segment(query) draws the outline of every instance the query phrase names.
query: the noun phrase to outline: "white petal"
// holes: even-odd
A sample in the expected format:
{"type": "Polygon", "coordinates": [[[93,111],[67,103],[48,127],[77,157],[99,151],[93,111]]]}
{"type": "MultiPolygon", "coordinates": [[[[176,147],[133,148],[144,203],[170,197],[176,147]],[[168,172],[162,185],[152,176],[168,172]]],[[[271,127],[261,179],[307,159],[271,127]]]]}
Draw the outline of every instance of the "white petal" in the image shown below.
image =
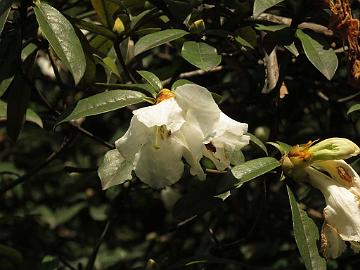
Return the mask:
{"type": "Polygon", "coordinates": [[[99,177],[100,177],[103,189],[106,189],[114,185],[121,184],[128,180],[132,179],[131,172],[133,168],[133,160],[125,160],[119,152],[120,151],[116,150],[111,150],[106,153],[103,161],[99,167],[98,172],[99,177]]]}
{"type": "Polygon", "coordinates": [[[195,125],[199,126],[205,137],[211,135],[214,130],[214,125],[220,116],[220,110],[212,97],[211,93],[207,89],[197,85],[193,84],[187,84],[176,88],[176,101],[185,113],[186,115],[185,117],[187,122],[191,122],[195,125]]]}
{"type": "Polygon", "coordinates": [[[360,210],[358,197],[351,191],[323,173],[313,168],[309,167],[304,169],[308,174],[310,182],[313,186],[319,189],[323,194],[327,205],[324,210],[324,217],[328,224],[335,228],[342,239],[348,241],[360,241],[360,210]]]}
{"type": "Polygon", "coordinates": [[[157,189],[173,184],[181,178],[184,167],[182,160],[183,150],[183,146],[174,140],[170,138],[165,140],[160,140],[160,148],[155,148],[153,145],[149,144],[144,145],[140,152],[136,155],[135,164],[135,173],[143,182],[157,189]]]}
{"type": "Polygon", "coordinates": [[[330,174],[330,176],[334,179],[340,184],[344,186],[351,187],[355,187],[360,189],[360,178],[359,176],[353,168],[343,160],[331,160],[327,161],[319,161],[314,163],[314,167],[315,166],[325,171],[330,174]]]}
{"type": "Polygon", "coordinates": [[[321,250],[325,257],[333,259],[336,258],[341,255],[346,248],[346,246],[345,241],[340,238],[338,233],[337,233],[335,228],[334,228],[330,225],[326,223],[324,223],[321,232],[321,250]]]}
{"type": "Polygon", "coordinates": [[[202,153],[203,141],[204,140],[203,135],[199,127],[188,122],[186,122],[182,127],[180,131],[174,133],[174,137],[176,138],[178,142],[184,146],[183,155],[186,161],[190,166],[190,174],[198,176],[201,180],[205,180],[205,174],[200,164],[200,161],[202,157],[202,153]]]}
{"type": "Polygon", "coordinates": [[[149,139],[152,135],[152,130],[148,128],[143,124],[135,117],[132,117],[129,128],[124,135],[115,142],[116,147],[123,156],[128,159],[133,159],[136,153],[141,149],[143,145],[149,141],[149,139]]]}
{"type": "Polygon", "coordinates": [[[185,121],[182,110],[177,103],[174,98],[170,98],[155,105],[150,106],[139,109],[134,111],[133,113],[137,118],[141,122],[147,127],[162,126],[164,125],[173,132],[177,131],[182,125],[185,121]]]}

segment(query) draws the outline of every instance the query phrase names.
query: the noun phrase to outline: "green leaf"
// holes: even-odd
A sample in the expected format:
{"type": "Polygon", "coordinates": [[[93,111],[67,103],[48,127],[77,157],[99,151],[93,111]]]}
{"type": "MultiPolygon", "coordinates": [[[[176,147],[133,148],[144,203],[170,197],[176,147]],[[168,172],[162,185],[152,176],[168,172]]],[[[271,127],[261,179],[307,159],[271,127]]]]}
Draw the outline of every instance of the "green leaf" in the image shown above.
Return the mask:
{"type": "Polygon", "coordinates": [[[114,16],[113,16],[120,6],[117,4],[109,0],[91,0],[91,3],[99,18],[102,24],[111,29],[113,28],[114,22],[114,16]]]}
{"type": "Polygon", "coordinates": [[[266,10],[274,6],[279,3],[285,1],[283,0],[256,0],[254,1],[253,12],[253,16],[256,17],[266,10]]]}
{"type": "Polygon", "coordinates": [[[279,24],[273,25],[268,25],[256,24],[255,29],[259,31],[264,31],[273,32],[281,30],[286,28],[290,28],[289,27],[288,25],[280,25],[282,24],[278,25],[279,24]]]}
{"type": "Polygon", "coordinates": [[[355,104],[350,107],[347,112],[348,115],[356,111],[360,110],[360,103],[356,104],[355,104]]]}
{"type": "Polygon", "coordinates": [[[21,76],[22,75],[16,75],[8,91],[9,91],[7,109],[7,122],[6,120],[7,133],[12,140],[16,141],[21,131],[26,118],[27,107],[30,96],[30,89],[27,84],[21,76]]]}
{"type": "Polygon", "coordinates": [[[10,7],[14,1],[12,0],[1,0],[0,3],[0,16],[4,14],[10,7]]]}
{"type": "Polygon", "coordinates": [[[175,81],[171,87],[171,90],[174,91],[177,87],[187,84],[194,84],[194,83],[186,79],[180,79],[176,81],[175,81]]]}
{"type": "Polygon", "coordinates": [[[79,100],[74,109],[70,112],[62,116],[56,125],[68,121],[74,120],[83,117],[100,114],[142,102],[144,102],[145,95],[141,93],[136,91],[126,90],[113,90],[97,94],[90,97],[79,100]]]}
{"type": "Polygon", "coordinates": [[[157,93],[156,92],[151,85],[147,84],[119,84],[101,83],[95,83],[96,86],[100,88],[107,89],[120,90],[118,89],[127,90],[131,90],[150,93],[153,97],[155,97],[157,93]]]}
{"type": "Polygon", "coordinates": [[[319,233],[318,229],[316,225],[312,219],[308,217],[306,213],[296,201],[294,195],[288,186],[287,187],[289,198],[292,214],[294,233],[296,242],[305,265],[307,270],[326,270],[326,263],[325,259],[320,256],[318,251],[317,242],[319,239],[319,233]]]}
{"type": "Polygon", "coordinates": [[[159,78],[154,74],[150,72],[146,71],[137,71],[138,74],[143,78],[153,87],[156,92],[158,92],[163,89],[162,83],[161,82],[159,78]]]}
{"type": "Polygon", "coordinates": [[[217,49],[207,44],[202,42],[189,41],[184,43],[182,49],[181,54],[183,58],[193,65],[201,69],[206,71],[211,69],[215,67],[220,64],[221,60],[221,56],[217,54],[217,49]]]}
{"type": "Polygon", "coordinates": [[[137,55],[145,51],[149,50],[153,48],[172,41],[182,37],[188,34],[189,33],[185,31],[180,29],[169,29],[165,30],[149,34],[139,39],[139,40],[135,45],[135,50],[134,54],[137,55]]]}
{"type": "Polygon", "coordinates": [[[115,61],[116,60],[109,56],[106,57],[100,60],[103,62],[105,68],[107,68],[110,72],[114,74],[119,78],[121,77],[119,72],[118,67],[115,61]]]}
{"type": "Polygon", "coordinates": [[[231,169],[231,171],[235,178],[236,178],[241,181],[237,182],[239,183],[237,184],[242,183],[249,181],[266,173],[280,166],[281,165],[279,161],[272,157],[264,157],[262,158],[254,159],[246,162],[242,164],[236,166],[231,169]]]}
{"type": "Polygon", "coordinates": [[[57,10],[51,6],[43,2],[37,2],[34,8],[35,14],[40,27],[43,33],[53,49],[65,66],[69,69],[73,76],[76,84],[78,83],[84,74],[86,69],[86,61],[84,52],[82,48],[81,43],[75,32],[74,28],[68,20],[57,10]]]}
{"type": "Polygon", "coordinates": [[[8,8],[8,9],[4,11],[4,13],[0,15],[0,36],[2,32],[2,31],[7,20],[7,18],[9,14],[10,8],[8,8]]]}
{"type": "Polygon", "coordinates": [[[257,39],[255,30],[251,27],[249,26],[245,26],[247,27],[243,27],[237,30],[235,36],[235,40],[245,47],[250,47],[248,48],[254,49],[257,43],[257,39]]]}
{"type": "Polygon", "coordinates": [[[338,66],[338,60],[336,55],[333,49],[329,47],[329,45],[324,40],[317,36],[311,36],[307,34],[300,29],[296,30],[296,36],[300,39],[306,56],[313,65],[329,80],[331,80],[335,73],[338,66]]]}
{"type": "Polygon", "coordinates": [[[285,143],[278,141],[274,142],[267,142],[267,144],[269,144],[273,146],[278,149],[281,154],[283,155],[289,152],[291,147],[291,146],[285,143]]]}
{"type": "Polygon", "coordinates": [[[87,30],[93,33],[95,33],[101,35],[110,39],[112,39],[116,38],[116,34],[107,28],[101,25],[96,25],[98,24],[93,23],[83,20],[75,18],[70,18],[68,19],[81,29],[87,30]]]}
{"type": "Polygon", "coordinates": [[[41,263],[39,270],[54,270],[59,269],[60,263],[60,262],[56,257],[50,256],[49,255],[44,257],[41,263]]]}
{"type": "Polygon", "coordinates": [[[244,134],[250,136],[250,141],[253,143],[265,152],[266,155],[268,155],[267,149],[263,142],[254,135],[250,133],[248,133],[244,134]]]}
{"type": "Polygon", "coordinates": [[[1,244],[0,245],[0,261],[1,269],[19,269],[21,266],[23,262],[23,257],[21,253],[12,247],[1,244]]]}
{"type": "MultiPolygon", "coordinates": [[[[30,109],[27,109],[26,112],[25,120],[29,122],[35,123],[37,125],[42,128],[43,127],[43,123],[41,119],[37,113],[30,109]]],[[[7,103],[1,100],[0,101],[0,121],[6,120],[7,118],[7,103]]]]}

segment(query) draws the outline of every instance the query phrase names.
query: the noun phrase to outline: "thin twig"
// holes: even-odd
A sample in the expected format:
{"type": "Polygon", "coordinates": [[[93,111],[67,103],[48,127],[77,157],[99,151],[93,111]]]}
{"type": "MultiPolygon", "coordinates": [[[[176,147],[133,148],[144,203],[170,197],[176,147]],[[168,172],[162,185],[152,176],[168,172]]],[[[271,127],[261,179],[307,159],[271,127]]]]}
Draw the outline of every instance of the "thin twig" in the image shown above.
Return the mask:
{"type": "MultiPolygon", "coordinates": [[[[207,71],[201,70],[196,70],[182,73],[177,76],[177,79],[182,79],[189,78],[197,76],[201,76],[206,74],[218,72],[222,71],[225,69],[224,66],[219,66],[207,71]]],[[[162,81],[162,84],[165,85],[170,83],[173,79],[174,78],[169,78],[167,79],[162,81]]]]}
{"type": "Polygon", "coordinates": [[[42,163],[37,166],[28,173],[20,177],[6,185],[0,188],[0,196],[4,195],[7,191],[26,181],[30,179],[42,169],[45,167],[54,160],[69,146],[73,139],[73,137],[69,138],[65,138],[59,149],[58,149],[49,155],[47,159],[42,163]]]}
{"type": "MultiPolygon", "coordinates": [[[[277,24],[284,24],[290,26],[292,22],[292,19],[290,18],[280,16],[267,13],[263,13],[258,16],[259,17],[253,18],[256,21],[266,21],[271,22],[277,24]]],[[[303,22],[298,25],[298,28],[303,29],[309,29],[314,31],[315,32],[322,34],[326,36],[333,36],[333,31],[329,29],[325,26],[319,24],[308,22],[303,22]]]]}
{"type": "Polygon", "coordinates": [[[110,219],[106,224],[102,233],[99,238],[97,243],[93,250],[93,251],[84,270],[91,270],[94,268],[94,264],[100,247],[108,231],[111,224],[111,223],[110,219]]]}
{"type": "Polygon", "coordinates": [[[91,133],[91,132],[72,122],[69,122],[69,125],[81,133],[94,140],[102,144],[108,148],[110,149],[114,149],[115,147],[115,145],[110,143],[95,135],[91,133]]]}
{"type": "Polygon", "coordinates": [[[124,71],[126,77],[128,77],[125,79],[132,81],[132,83],[137,83],[136,79],[135,78],[131,72],[128,68],[124,60],[120,49],[120,45],[121,41],[119,40],[117,40],[113,42],[114,47],[115,51],[115,52],[120,63],[124,71]]]}

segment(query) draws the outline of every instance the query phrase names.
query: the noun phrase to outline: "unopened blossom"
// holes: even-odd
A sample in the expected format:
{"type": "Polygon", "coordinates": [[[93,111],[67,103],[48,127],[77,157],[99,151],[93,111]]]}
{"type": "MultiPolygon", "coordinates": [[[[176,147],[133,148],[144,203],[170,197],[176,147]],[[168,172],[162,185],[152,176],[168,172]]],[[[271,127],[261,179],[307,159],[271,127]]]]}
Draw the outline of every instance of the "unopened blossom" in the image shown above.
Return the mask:
{"type": "Polygon", "coordinates": [[[140,180],[154,188],[162,188],[175,183],[181,178],[184,168],[184,159],[190,167],[190,173],[201,179],[205,179],[205,174],[201,166],[200,161],[204,156],[212,160],[218,170],[225,170],[230,164],[230,158],[232,151],[238,151],[249,142],[249,136],[243,134],[247,132],[247,124],[237,122],[223,114],[207,89],[193,84],[187,84],[177,88],[175,92],[165,89],[159,92],[154,105],[135,110],[128,130],[121,138],[116,141],[116,149],[110,151],[105,155],[104,160],[99,168],[98,173],[104,189],[131,179],[133,170],[140,180]]]}
{"type": "Polygon", "coordinates": [[[323,209],[324,221],[321,232],[321,250],[326,258],[336,258],[345,250],[346,246],[345,241],[349,241],[354,251],[359,251],[360,243],[360,178],[353,168],[342,159],[360,154],[359,147],[351,141],[341,138],[331,138],[318,143],[313,146],[309,143],[304,146],[294,146],[283,159],[283,168],[285,173],[300,181],[305,181],[321,191],[325,199],[327,206],[323,209]]]}

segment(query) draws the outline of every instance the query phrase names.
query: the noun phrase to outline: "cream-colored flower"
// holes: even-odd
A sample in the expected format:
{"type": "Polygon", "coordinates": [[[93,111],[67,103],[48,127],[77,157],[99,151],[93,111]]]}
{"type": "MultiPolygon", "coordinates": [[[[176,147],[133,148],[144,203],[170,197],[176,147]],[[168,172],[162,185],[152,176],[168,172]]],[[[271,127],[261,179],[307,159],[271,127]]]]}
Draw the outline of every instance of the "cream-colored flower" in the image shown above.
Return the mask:
{"type": "Polygon", "coordinates": [[[154,188],[162,188],[175,183],[181,178],[184,168],[183,158],[190,167],[190,173],[197,176],[201,179],[205,179],[205,174],[200,164],[201,157],[205,156],[211,159],[218,170],[223,170],[229,167],[231,153],[238,150],[249,143],[249,136],[243,134],[247,132],[247,124],[240,123],[223,114],[206,88],[191,84],[187,84],[177,88],[175,92],[168,90],[162,90],[157,97],[155,105],[135,110],[129,128],[122,138],[116,141],[116,150],[112,150],[107,153],[98,171],[104,189],[114,185],[122,183],[132,178],[131,172],[134,171],[139,179],[154,188]]]}
{"type": "Polygon", "coordinates": [[[321,233],[321,250],[326,258],[335,258],[342,254],[346,247],[345,240],[351,243],[353,250],[358,252],[360,244],[360,178],[353,168],[342,159],[351,157],[359,154],[359,147],[349,140],[341,138],[331,138],[313,145],[309,143],[303,146],[294,146],[283,159],[283,165],[284,173],[292,177],[296,180],[305,181],[321,191],[325,199],[327,206],[323,209],[324,221],[321,233]]]}

